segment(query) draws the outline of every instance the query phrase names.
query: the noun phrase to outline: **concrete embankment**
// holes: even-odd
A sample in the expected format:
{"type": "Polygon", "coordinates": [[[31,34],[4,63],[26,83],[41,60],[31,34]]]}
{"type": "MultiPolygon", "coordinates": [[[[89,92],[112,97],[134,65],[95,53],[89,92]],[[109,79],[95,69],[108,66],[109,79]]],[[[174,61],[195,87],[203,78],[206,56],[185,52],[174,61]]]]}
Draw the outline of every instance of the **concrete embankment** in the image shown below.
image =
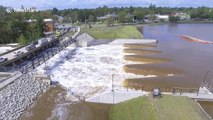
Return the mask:
{"type": "Polygon", "coordinates": [[[11,120],[18,119],[23,112],[32,104],[35,99],[44,92],[45,92],[49,85],[46,83],[39,80],[34,79],[32,76],[33,75],[23,75],[23,76],[16,80],[12,83],[4,88],[4,89],[0,91],[0,120],[11,120]]]}

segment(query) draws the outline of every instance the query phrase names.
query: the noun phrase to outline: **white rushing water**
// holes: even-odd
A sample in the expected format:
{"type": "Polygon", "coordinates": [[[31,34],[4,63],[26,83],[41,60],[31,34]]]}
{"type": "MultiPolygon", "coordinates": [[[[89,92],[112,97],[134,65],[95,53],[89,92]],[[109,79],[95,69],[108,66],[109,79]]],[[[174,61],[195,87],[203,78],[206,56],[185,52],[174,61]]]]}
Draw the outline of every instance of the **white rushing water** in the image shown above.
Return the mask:
{"type": "MultiPolygon", "coordinates": [[[[133,62],[128,62],[123,59],[124,54],[123,51],[123,45],[110,45],[104,44],[102,45],[93,46],[85,48],[80,48],[68,47],[50,59],[44,64],[37,68],[36,70],[38,74],[46,74],[51,76],[51,80],[59,82],[63,86],[68,89],[67,94],[67,99],[73,99],[72,94],[69,90],[71,90],[75,93],[87,98],[104,92],[110,90],[112,82],[111,83],[112,78],[112,74],[114,74],[114,84],[118,85],[122,85],[122,81],[126,78],[133,78],[146,77],[141,75],[136,75],[123,72],[123,66],[126,64],[130,64],[133,62]],[[49,68],[46,70],[42,69],[46,66],[49,68]]],[[[61,103],[61,104],[56,105],[55,109],[52,111],[52,115],[49,119],[57,118],[62,120],[67,117],[68,117],[67,112],[66,104],[61,103]]]]}
{"type": "Polygon", "coordinates": [[[110,45],[104,44],[106,45],[101,45],[93,46],[85,48],[79,48],[69,47],[64,50],[46,62],[47,63],[42,65],[37,69],[37,73],[50,75],[52,81],[56,81],[67,88],[72,89],[76,93],[78,93],[86,97],[90,97],[90,96],[110,89],[111,85],[112,74],[114,74],[114,84],[118,85],[122,85],[122,80],[126,78],[135,77],[133,78],[140,77],[145,77],[140,75],[128,74],[123,72],[123,65],[130,63],[122,59],[124,55],[122,45],[110,45]],[[46,66],[48,66],[48,70],[42,69],[46,66]]]}

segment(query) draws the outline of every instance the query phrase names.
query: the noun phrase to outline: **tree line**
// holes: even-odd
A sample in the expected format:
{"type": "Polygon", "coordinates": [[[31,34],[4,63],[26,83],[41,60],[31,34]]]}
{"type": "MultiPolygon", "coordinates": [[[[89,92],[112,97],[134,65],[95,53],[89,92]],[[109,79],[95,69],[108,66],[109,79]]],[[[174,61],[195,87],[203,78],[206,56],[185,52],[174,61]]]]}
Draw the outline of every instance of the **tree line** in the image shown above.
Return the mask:
{"type": "Polygon", "coordinates": [[[191,8],[193,7],[188,8],[184,7],[177,8],[163,7],[156,7],[155,5],[151,5],[148,7],[131,7],[133,6],[128,7],[124,7],[118,8],[119,7],[110,8],[106,6],[95,8],[97,9],[69,9],[59,10],[56,8],[53,9],[54,12],[53,13],[64,17],[64,22],[73,22],[71,23],[80,22],[94,22],[98,21],[97,18],[98,17],[103,16],[109,14],[114,14],[118,15],[118,22],[122,23],[123,22],[127,22],[133,20],[131,19],[139,20],[143,20],[145,16],[146,15],[163,14],[167,14],[169,15],[177,12],[181,12],[186,13],[190,15],[192,19],[206,19],[213,20],[213,9],[211,8],[205,7],[191,8]]]}
{"type": "Polygon", "coordinates": [[[46,18],[50,18],[52,15],[52,11],[48,11],[32,12],[14,12],[8,13],[7,8],[2,6],[0,6],[0,44],[7,43],[11,43],[18,42],[21,44],[25,44],[33,41],[43,36],[43,25],[44,27],[43,19],[46,18]],[[32,20],[36,20],[33,22],[28,22],[26,21],[31,19],[32,20]]]}
{"type": "MultiPolygon", "coordinates": [[[[78,8],[70,9],[58,10],[56,7],[50,10],[46,10],[35,12],[14,12],[8,13],[6,7],[0,6],[0,44],[5,43],[20,42],[18,43],[25,44],[31,42],[43,36],[44,27],[43,19],[48,18],[52,18],[56,21],[58,20],[58,16],[63,16],[63,23],[90,23],[99,21],[97,18],[108,14],[116,14],[117,16],[116,22],[121,23],[125,23],[130,22],[134,19],[135,20],[140,21],[144,19],[145,15],[150,15],[151,20],[154,14],[171,14],[177,12],[181,12],[186,13],[190,15],[192,19],[199,20],[205,19],[209,20],[213,20],[213,9],[207,7],[191,8],[179,7],[181,8],[160,7],[156,7],[155,5],[151,5],[148,7],[132,7],[134,6],[126,7],[119,7],[121,8],[116,7],[110,8],[106,6],[100,7],[93,9],[76,9],[78,8]],[[35,19],[36,21],[32,23],[25,22],[30,19],[33,20],[35,19]]],[[[111,17],[107,21],[109,24],[114,21],[111,17]]],[[[173,21],[177,21],[179,19],[174,17],[170,19],[173,21]]]]}

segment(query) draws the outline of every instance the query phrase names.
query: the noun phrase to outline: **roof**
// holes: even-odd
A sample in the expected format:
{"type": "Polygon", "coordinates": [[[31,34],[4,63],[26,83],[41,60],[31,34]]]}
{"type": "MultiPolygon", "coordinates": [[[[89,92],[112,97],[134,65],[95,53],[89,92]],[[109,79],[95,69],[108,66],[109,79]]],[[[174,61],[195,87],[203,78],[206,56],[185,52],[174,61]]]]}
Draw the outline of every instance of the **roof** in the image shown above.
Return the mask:
{"type": "Polygon", "coordinates": [[[156,15],[156,17],[158,17],[160,19],[169,19],[169,15],[156,15]]]}
{"type": "Polygon", "coordinates": [[[45,19],[42,21],[47,22],[53,22],[53,19],[45,19]]]}

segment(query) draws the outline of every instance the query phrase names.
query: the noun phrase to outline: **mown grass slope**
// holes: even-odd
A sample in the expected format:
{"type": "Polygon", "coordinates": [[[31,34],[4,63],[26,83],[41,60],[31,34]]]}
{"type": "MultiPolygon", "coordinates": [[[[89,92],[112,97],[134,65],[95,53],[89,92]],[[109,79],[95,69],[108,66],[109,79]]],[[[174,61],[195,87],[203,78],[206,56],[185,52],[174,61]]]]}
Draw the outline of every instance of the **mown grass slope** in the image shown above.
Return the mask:
{"type": "Polygon", "coordinates": [[[89,34],[93,37],[97,39],[113,39],[124,38],[129,39],[127,38],[132,39],[139,39],[143,38],[143,37],[139,31],[137,30],[136,26],[115,26],[111,27],[101,26],[102,27],[86,28],[82,28],[81,31],[83,33],[85,32],[89,34]]]}
{"type": "Polygon", "coordinates": [[[111,109],[109,115],[110,120],[158,120],[157,111],[155,109],[154,104],[151,103],[148,98],[144,97],[140,97],[138,98],[124,102],[114,105],[111,109]]]}
{"type": "Polygon", "coordinates": [[[178,97],[167,95],[166,95],[161,98],[158,98],[154,99],[150,97],[141,97],[131,100],[114,105],[111,109],[109,113],[109,116],[110,120],[208,120],[208,118],[204,113],[199,107],[196,102],[186,97],[178,97]]]}

